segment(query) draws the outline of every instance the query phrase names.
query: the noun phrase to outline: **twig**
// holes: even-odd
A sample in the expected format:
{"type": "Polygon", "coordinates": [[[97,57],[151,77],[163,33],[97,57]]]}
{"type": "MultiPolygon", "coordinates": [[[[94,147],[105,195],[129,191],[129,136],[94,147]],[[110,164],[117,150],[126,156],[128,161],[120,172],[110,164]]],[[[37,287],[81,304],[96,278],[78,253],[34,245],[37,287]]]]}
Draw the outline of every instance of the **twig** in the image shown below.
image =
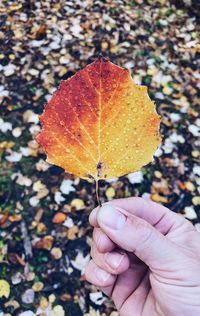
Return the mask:
{"type": "Polygon", "coordinates": [[[101,208],[102,204],[99,196],[99,184],[98,180],[95,180],[95,184],[96,194],[98,204],[101,208]]]}

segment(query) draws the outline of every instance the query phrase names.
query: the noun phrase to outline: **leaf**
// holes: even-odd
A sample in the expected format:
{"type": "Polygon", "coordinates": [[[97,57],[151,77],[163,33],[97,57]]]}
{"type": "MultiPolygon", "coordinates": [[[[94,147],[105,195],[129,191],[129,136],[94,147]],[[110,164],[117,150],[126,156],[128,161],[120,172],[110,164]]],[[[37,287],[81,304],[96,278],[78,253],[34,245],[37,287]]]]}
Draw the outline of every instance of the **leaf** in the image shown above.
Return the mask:
{"type": "Polygon", "coordinates": [[[59,224],[64,222],[66,218],[66,215],[64,213],[60,212],[59,212],[55,214],[52,221],[53,221],[54,224],[59,224]]]}
{"type": "Polygon", "coordinates": [[[0,214],[0,227],[6,222],[9,216],[9,213],[3,213],[5,214],[0,214]]]}
{"type": "Polygon", "coordinates": [[[151,195],[151,199],[155,202],[162,203],[168,203],[169,202],[168,198],[160,195],[156,193],[151,195]]]}
{"type": "Polygon", "coordinates": [[[154,103],[149,99],[146,87],[137,85],[133,82],[129,71],[101,58],[79,71],[69,79],[61,82],[59,89],[53,95],[40,118],[42,125],[42,132],[37,136],[37,141],[46,153],[48,157],[47,161],[63,168],[68,172],[87,179],[92,178],[96,180],[117,177],[139,170],[142,166],[150,162],[156,149],[160,142],[159,129],[160,120],[158,114],[156,113],[154,103]]]}
{"type": "Polygon", "coordinates": [[[76,198],[72,200],[70,206],[71,204],[72,210],[74,209],[77,210],[81,210],[85,208],[85,205],[83,200],[78,198],[76,198]]]}
{"type": "Polygon", "coordinates": [[[49,250],[51,249],[53,245],[54,239],[52,236],[48,235],[39,240],[34,244],[34,247],[37,249],[44,249],[49,250]]]}
{"type": "Polygon", "coordinates": [[[9,283],[5,280],[1,279],[0,282],[0,298],[4,297],[8,298],[10,294],[10,287],[9,283]]]}
{"type": "Polygon", "coordinates": [[[26,264],[24,260],[16,253],[10,253],[9,252],[8,257],[9,262],[15,265],[19,265],[18,264],[22,266],[25,266],[26,264]]]}

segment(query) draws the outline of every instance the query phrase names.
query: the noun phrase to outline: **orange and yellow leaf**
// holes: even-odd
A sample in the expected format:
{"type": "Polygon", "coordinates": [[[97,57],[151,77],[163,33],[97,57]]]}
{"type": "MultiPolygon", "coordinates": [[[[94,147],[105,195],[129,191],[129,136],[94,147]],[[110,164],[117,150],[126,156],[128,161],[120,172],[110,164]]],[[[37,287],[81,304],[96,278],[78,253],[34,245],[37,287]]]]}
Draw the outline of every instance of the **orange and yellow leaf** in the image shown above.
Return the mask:
{"type": "Polygon", "coordinates": [[[55,92],[50,100],[47,104],[40,120],[42,124],[42,131],[36,139],[46,153],[48,158],[48,162],[64,168],[67,172],[72,173],[82,178],[107,179],[124,175],[138,170],[144,165],[151,161],[154,153],[160,142],[159,128],[160,122],[160,118],[156,112],[154,104],[150,99],[147,93],[147,87],[136,85],[132,79],[129,71],[101,58],[79,71],[73,76],[67,80],[61,82],[59,89],[55,92]]]}

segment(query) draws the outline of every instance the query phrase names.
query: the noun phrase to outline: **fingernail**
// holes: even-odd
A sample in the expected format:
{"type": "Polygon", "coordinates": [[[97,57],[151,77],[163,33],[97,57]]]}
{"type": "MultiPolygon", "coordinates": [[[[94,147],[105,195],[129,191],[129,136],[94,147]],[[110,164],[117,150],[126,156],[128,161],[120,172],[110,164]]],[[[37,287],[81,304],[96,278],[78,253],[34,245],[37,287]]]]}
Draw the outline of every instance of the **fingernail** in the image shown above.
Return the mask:
{"type": "Polygon", "coordinates": [[[98,221],[100,225],[102,224],[109,227],[109,228],[117,230],[121,229],[124,225],[126,221],[126,217],[117,209],[112,206],[107,204],[108,205],[103,205],[99,210],[97,217],[98,217],[98,221]]]}
{"type": "Polygon", "coordinates": [[[110,276],[110,274],[103,270],[97,267],[96,266],[95,273],[96,277],[100,280],[98,281],[105,282],[106,282],[106,281],[110,276]]]}
{"type": "Polygon", "coordinates": [[[107,253],[105,256],[105,261],[108,262],[106,263],[112,267],[112,268],[117,269],[120,265],[125,256],[124,254],[114,253],[107,253]]]}

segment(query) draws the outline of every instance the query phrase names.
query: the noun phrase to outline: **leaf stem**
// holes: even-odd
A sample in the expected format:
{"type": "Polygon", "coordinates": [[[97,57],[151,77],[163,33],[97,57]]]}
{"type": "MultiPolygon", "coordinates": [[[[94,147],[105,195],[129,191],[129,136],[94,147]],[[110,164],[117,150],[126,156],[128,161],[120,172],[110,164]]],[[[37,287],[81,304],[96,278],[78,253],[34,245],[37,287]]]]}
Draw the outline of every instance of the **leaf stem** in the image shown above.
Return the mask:
{"type": "Polygon", "coordinates": [[[101,208],[102,204],[99,196],[99,182],[98,181],[100,180],[95,180],[95,184],[96,194],[98,204],[101,208]]]}

